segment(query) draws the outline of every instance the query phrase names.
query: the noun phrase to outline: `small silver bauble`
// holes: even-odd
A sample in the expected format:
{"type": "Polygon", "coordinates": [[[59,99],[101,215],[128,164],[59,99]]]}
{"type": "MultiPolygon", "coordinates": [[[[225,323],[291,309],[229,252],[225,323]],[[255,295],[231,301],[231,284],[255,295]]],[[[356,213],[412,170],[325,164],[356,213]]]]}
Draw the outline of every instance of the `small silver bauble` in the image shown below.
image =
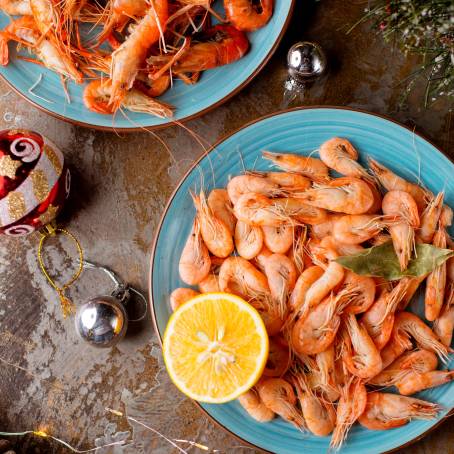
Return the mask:
{"type": "Polygon", "coordinates": [[[305,41],[294,44],[290,49],[287,56],[287,65],[290,76],[302,83],[312,81],[323,75],[326,71],[327,67],[327,58],[322,48],[318,44],[311,42],[305,41]]]}
{"type": "Polygon", "coordinates": [[[128,318],[123,304],[116,298],[112,296],[99,296],[88,301],[78,308],[76,313],[75,320],[76,330],[80,337],[95,347],[110,347],[114,345],[124,337],[128,323],[128,318]]]}

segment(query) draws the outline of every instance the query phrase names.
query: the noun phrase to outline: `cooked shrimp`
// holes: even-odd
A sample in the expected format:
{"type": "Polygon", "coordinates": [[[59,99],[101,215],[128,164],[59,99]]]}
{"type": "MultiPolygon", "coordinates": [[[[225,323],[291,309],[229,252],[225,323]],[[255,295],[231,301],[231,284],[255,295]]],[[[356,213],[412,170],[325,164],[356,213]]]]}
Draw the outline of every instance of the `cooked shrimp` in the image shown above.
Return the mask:
{"type": "Polygon", "coordinates": [[[285,225],[276,227],[266,226],[262,226],[263,236],[263,240],[268,249],[274,253],[285,254],[289,250],[293,243],[294,235],[294,230],[293,226],[289,225],[285,225]]]}
{"type": "Polygon", "coordinates": [[[407,282],[407,289],[399,305],[398,310],[405,310],[405,309],[411,301],[414,295],[418,289],[420,285],[424,280],[428,276],[425,274],[417,277],[410,277],[406,278],[407,282]]]}
{"type": "Polygon", "coordinates": [[[395,251],[399,259],[401,270],[405,270],[411,257],[415,244],[415,229],[419,227],[420,222],[418,212],[418,208],[415,201],[409,193],[402,191],[389,191],[383,199],[382,209],[385,215],[400,216],[401,222],[395,222],[388,227],[392,238],[395,251]]]}
{"type": "Polygon", "coordinates": [[[417,399],[400,396],[395,394],[375,392],[368,394],[366,408],[358,420],[361,425],[371,430],[386,430],[405,425],[413,419],[420,419],[427,420],[434,419],[442,408],[435,404],[417,399]]]}
{"type": "Polygon", "coordinates": [[[405,278],[401,280],[391,292],[383,292],[370,308],[364,313],[361,319],[361,322],[371,337],[377,348],[380,350],[385,346],[391,337],[395,319],[394,314],[404,295],[409,281],[405,278]]]}
{"type": "Polygon", "coordinates": [[[283,172],[268,172],[248,171],[247,174],[250,175],[262,177],[267,179],[279,185],[283,189],[284,189],[290,193],[293,191],[302,191],[311,188],[311,180],[301,175],[295,173],[283,172]]]}
{"type": "Polygon", "coordinates": [[[271,337],[269,340],[269,353],[267,362],[264,370],[263,375],[267,377],[282,377],[287,371],[290,366],[291,362],[291,357],[289,349],[279,338],[275,338],[271,337]]]}
{"type": "MultiPolygon", "coordinates": [[[[311,206],[303,202],[300,198],[288,197],[286,198],[276,198],[272,199],[272,203],[273,211],[279,213],[288,224],[290,218],[298,223],[310,224],[311,225],[317,224],[325,221],[327,217],[327,211],[321,208],[311,206]]],[[[291,222],[289,223],[294,224],[295,223],[291,222]]]]}
{"type": "Polygon", "coordinates": [[[326,220],[311,226],[311,232],[313,237],[320,239],[322,239],[327,236],[333,236],[334,228],[336,221],[345,215],[340,214],[330,213],[326,215],[326,220]]]}
{"type": "Polygon", "coordinates": [[[368,384],[375,386],[387,387],[394,385],[408,375],[414,373],[423,373],[437,369],[438,362],[437,357],[433,352],[422,349],[417,349],[417,350],[406,352],[399,357],[390,365],[386,368],[382,370],[379,374],[368,380],[368,384]]]}
{"type": "Polygon", "coordinates": [[[219,273],[219,286],[222,291],[237,294],[244,297],[248,297],[255,296],[260,297],[264,295],[268,295],[270,292],[266,276],[258,270],[248,261],[241,257],[227,257],[221,266],[219,273]]]}
{"type": "Polygon", "coordinates": [[[259,313],[265,325],[266,330],[269,336],[274,336],[278,335],[281,331],[283,327],[285,321],[280,315],[278,309],[265,299],[262,298],[262,300],[253,300],[249,302],[259,313]]]}
{"type": "Polygon", "coordinates": [[[347,313],[357,314],[365,312],[370,308],[374,301],[376,290],[376,285],[374,279],[370,277],[358,275],[350,270],[346,270],[343,283],[343,287],[351,290],[350,302],[345,311],[347,313]]]}
{"type": "Polygon", "coordinates": [[[184,303],[188,301],[194,297],[200,294],[200,293],[190,288],[177,288],[171,293],[170,298],[170,304],[173,311],[177,309],[184,303]]]}
{"type": "Polygon", "coordinates": [[[199,224],[197,220],[194,220],[193,227],[182,252],[179,263],[179,273],[182,280],[189,285],[195,285],[202,281],[210,272],[211,262],[208,250],[201,237],[199,224]]]}
{"type": "Polygon", "coordinates": [[[319,242],[319,247],[323,249],[331,249],[336,250],[339,255],[342,256],[354,255],[363,252],[364,247],[358,244],[348,244],[337,241],[333,236],[326,236],[319,242]]]}
{"type": "Polygon", "coordinates": [[[342,294],[329,296],[311,310],[306,317],[302,317],[296,321],[292,329],[291,336],[291,347],[299,354],[306,354],[310,355],[322,352],[328,348],[334,340],[340,324],[340,315],[350,301],[342,294]]]}
{"type": "Polygon", "coordinates": [[[254,261],[258,267],[264,273],[265,265],[267,258],[273,254],[268,248],[264,245],[257,256],[255,257],[254,261]]]}
{"type": "Polygon", "coordinates": [[[335,349],[332,343],[326,350],[315,355],[316,364],[318,369],[315,374],[311,373],[317,377],[313,387],[319,392],[324,399],[330,402],[334,402],[338,400],[340,396],[336,380],[335,365],[335,349]]]}
{"type": "Polygon", "coordinates": [[[328,184],[316,184],[313,189],[307,190],[297,195],[301,200],[310,205],[336,212],[341,212],[347,214],[362,214],[367,212],[374,202],[374,198],[371,189],[364,181],[354,177],[344,177],[331,180],[328,184]]]}
{"type": "Polygon", "coordinates": [[[404,395],[404,396],[413,394],[426,389],[436,387],[452,381],[454,378],[454,371],[438,370],[435,370],[423,373],[419,373],[413,372],[395,384],[400,394],[404,395]]]}
{"type": "Polygon", "coordinates": [[[382,360],[379,351],[372,340],[364,326],[360,325],[353,314],[347,314],[344,319],[348,333],[346,337],[348,340],[345,345],[343,359],[350,373],[362,379],[370,379],[382,371],[382,360]]]}
{"type": "Polygon", "coordinates": [[[346,438],[350,428],[365,410],[367,402],[367,394],[366,389],[363,383],[360,379],[355,378],[349,380],[341,389],[341,396],[337,408],[337,415],[335,428],[330,443],[330,448],[340,449],[346,438]]]}
{"type": "Polygon", "coordinates": [[[235,226],[236,220],[233,214],[233,208],[229,198],[227,190],[223,189],[213,189],[210,193],[207,200],[208,205],[212,212],[214,216],[223,221],[229,230],[233,237],[235,230],[235,226]]]}
{"type": "Polygon", "coordinates": [[[203,280],[198,283],[198,288],[201,293],[205,293],[220,292],[218,276],[219,276],[219,271],[224,259],[214,256],[210,256],[211,262],[210,272],[203,280]]]}
{"type": "Polygon", "coordinates": [[[438,339],[434,332],[419,318],[415,314],[408,312],[398,312],[395,317],[395,328],[400,332],[405,332],[414,338],[419,347],[432,351],[438,355],[445,362],[449,352],[449,348],[442,344],[438,339]]]}
{"type": "Polygon", "coordinates": [[[234,206],[234,213],[237,219],[253,226],[279,226],[291,220],[289,217],[282,214],[273,207],[273,201],[267,197],[258,193],[246,193],[238,199],[234,206]]]}
{"type": "Polygon", "coordinates": [[[313,393],[305,378],[303,372],[295,374],[292,380],[297,392],[297,396],[301,407],[305,423],[310,432],[317,436],[323,437],[328,435],[333,431],[336,418],[336,413],[331,403],[325,403],[313,393]]]}
{"type": "Polygon", "coordinates": [[[228,257],[234,250],[234,243],[231,232],[226,224],[221,219],[217,218],[209,207],[203,191],[201,191],[199,196],[192,196],[195,207],[197,211],[197,217],[199,221],[200,229],[202,237],[209,251],[214,255],[221,258],[228,257]]]}
{"type": "Polygon", "coordinates": [[[441,341],[445,346],[450,347],[452,342],[454,327],[454,304],[451,304],[447,301],[440,314],[434,323],[433,328],[435,334],[439,337],[441,341]]]}
{"type": "Polygon", "coordinates": [[[271,161],[275,165],[284,170],[290,172],[296,172],[313,180],[319,182],[327,182],[329,179],[329,171],[327,166],[319,159],[301,155],[278,153],[272,153],[264,150],[262,153],[263,158],[271,161]]]}
{"type": "MultiPolygon", "coordinates": [[[[132,90],[127,91],[121,101],[121,106],[130,111],[135,112],[151,114],[160,118],[168,118],[173,115],[173,111],[171,107],[153,98],[134,88],[130,89],[132,90]]],[[[83,98],[84,105],[90,110],[102,114],[113,114],[115,110],[110,104],[112,89],[112,85],[110,80],[93,80],[84,87],[83,98]]]]}
{"type": "Polygon", "coordinates": [[[413,345],[410,339],[410,336],[407,332],[399,330],[395,324],[390,339],[384,348],[380,351],[382,359],[383,367],[386,368],[405,352],[413,348],[413,345]]]}
{"type": "Polygon", "coordinates": [[[313,266],[308,268],[299,276],[297,280],[289,301],[290,306],[295,315],[305,315],[308,310],[304,310],[304,304],[307,292],[314,282],[321,278],[324,273],[324,269],[318,266],[313,266]],[[300,314],[300,310],[302,313],[300,314]]]}
{"type": "Polygon", "coordinates": [[[330,168],[343,175],[348,176],[368,179],[372,178],[365,168],[358,162],[358,152],[348,140],[341,138],[335,137],[322,144],[319,150],[319,154],[322,161],[330,168]]]}
{"type": "Polygon", "coordinates": [[[6,14],[13,15],[33,15],[31,8],[29,0],[0,0],[0,10],[4,11],[6,14]]]}
{"type": "Polygon", "coordinates": [[[57,5],[52,2],[48,0],[30,0],[30,7],[32,11],[35,21],[37,27],[42,35],[46,35],[51,30],[56,34],[60,29],[59,18],[58,16],[60,12],[57,5]]]}
{"type": "Polygon", "coordinates": [[[338,241],[345,244],[360,244],[374,237],[386,227],[390,224],[386,217],[366,214],[361,215],[346,215],[339,218],[334,222],[333,229],[333,237],[338,241]]]}
{"type": "Polygon", "coordinates": [[[428,192],[416,184],[407,181],[395,174],[372,158],[369,158],[369,164],[370,168],[381,184],[387,191],[401,191],[409,193],[413,198],[417,205],[420,213],[424,210],[427,204],[426,201],[429,194],[428,192]]]}
{"type": "Polygon", "coordinates": [[[286,381],[280,378],[268,378],[259,382],[257,386],[260,398],[267,407],[287,421],[292,423],[296,427],[300,429],[304,427],[304,419],[296,407],[296,398],[292,386],[286,381]]]}
{"type": "Polygon", "coordinates": [[[279,309],[279,314],[284,318],[287,311],[287,302],[288,296],[295,286],[296,278],[296,270],[292,261],[286,256],[282,254],[273,254],[268,257],[265,263],[265,274],[267,278],[272,298],[277,302],[279,309]]]}
{"type": "Polygon", "coordinates": [[[236,249],[239,255],[247,260],[251,260],[259,254],[263,246],[263,232],[261,228],[256,226],[252,226],[240,220],[236,222],[234,238],[236,249]]]}
{"type": "Polygon", "coordinates": [[[437,196],[430,201],[421,216],[420,228],[417,234],[417,238],[423,243],[432,243],[432,239],[433,239],[442,210],[443,206],[444,193],[440,192],[437,196]]]}
{"type": "Polygon", "coordinates": [[[238,400],[241,405],[247,412],[251,417],[260,422],[266,422],[270,421],[275,417],[275,413],[266,406],[261,400],[256,388],[253,388],[248,391],[239,397],[238,400]]]}
{"type": "Polygon", "coordinates": [[[243,194],[254,193],[272,197],[282,194],[282,189],[279,184],[269,179],[254,175],[240,175],[234,177],[228,182],[227,187],[228,194],[232,203],[235,205],[243,194]]]}
{"type": "Polygon", "coordinates": [[[9,60],[8,42],[13,41],[17,41],[32,48],[33,51],[43,63],[48,68],[79,83],[82,82],[82,75],[77,69],[73,61],[54,41],[46,37],[42,38],[35,21],[32,16],[24,16],[20,18],[12,21],[4,30],[0,32],[0,64],[7,65],[9,60]]]}
{"type": "Polygon", "coordinates": [[[366,183],[369,187],[373,195],[373,197],[374,201],[372,205],[366,213],[367,214],[374,214],[378,213],[381,209],[382,203],[382,195],[379,189],[374,181],[366,180],[365,181],[366,183]]]}
{"type": "Polygon", "coordinates": [[[166,23],[168,16],[168,0],[153,0],[145,15],[137,24],[132,32],[119,48],[112,53],[112,57],[110,77],[112,81],[112,86],[111,95],[109,103],[114,109],[114,111],[118,110],[127,92],[132,86],[141,66],[144,62],[149,48],[162,37],[165,30],[166,23]]]}
{"type": "Polygon", "coordinates": [[[307,230],[306,226],[299,226],[292,228],[293,235],[292,244],[287,255],[288,255],[295,265],[298,273],[302,273],[305,267],[308,258],[305,252],[305,247],[307,240],[307,230]]]}
{"type": "MultiPolygon", "coordinates": [[[[432,321],[437,319],[441,311],[443,305],[446,283],[446,276],[447,272],[446,267],[446,261],[444,263],[437,267],[428,275],[426,283],[425,300],[425,316],[427,320],[432,321]]],[[[445,229],[439,228],[435,233],[433,240],[433,245],[439,248],[446,248],[447,242],[445,229]]]]}
{"type": "Polygon", "coordinates": [[[253,31],[265,26],[272,16],[274,0],[259,0],[258,4],[251,0],[224,0],[224,7],[226,12],[227,20],[233,24],[237,29],[245,31],[253,31]]]}

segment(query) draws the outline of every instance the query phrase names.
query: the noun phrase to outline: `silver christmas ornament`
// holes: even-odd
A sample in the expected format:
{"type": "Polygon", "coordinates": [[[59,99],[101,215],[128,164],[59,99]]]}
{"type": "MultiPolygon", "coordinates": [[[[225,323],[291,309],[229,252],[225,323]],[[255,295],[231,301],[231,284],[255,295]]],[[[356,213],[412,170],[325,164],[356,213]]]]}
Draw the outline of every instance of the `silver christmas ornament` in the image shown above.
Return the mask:
{"type": "Polygon", "coordinates": [[[139,321],[146,317],[147,309],[147,301],[143,295],[137,290],[123,283],[112,271],[105,267],[97,265],[84,260],[83,265],[85,269],[98,269],[104,271],[111,279],[115,284],[115,288],[111,295],[104,295],[95,297],[78,307],[75,318],[75,325],[76,331],[80,337],[94,347],[105,348],[113,346],[123,338],[126,333],[128,325],[128,317],[125,307],[133,293],[140,297],[144,303],[144,313],[140,318],[129,321],[139,321]]]}

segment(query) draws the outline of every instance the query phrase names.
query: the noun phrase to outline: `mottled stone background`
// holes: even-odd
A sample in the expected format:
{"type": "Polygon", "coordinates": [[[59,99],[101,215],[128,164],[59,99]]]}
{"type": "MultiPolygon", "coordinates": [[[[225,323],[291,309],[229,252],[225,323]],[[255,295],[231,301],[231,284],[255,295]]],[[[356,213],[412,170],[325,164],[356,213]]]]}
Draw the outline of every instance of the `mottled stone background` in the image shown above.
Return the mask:
{"type": "MultiPolygon", "coordinates": [[[[97,442],[128,437],[128,446],[103,451],[116,454],[173,452],[167,443],[150,432],[105,412],[105,407],[119,408],[170,437],[194,440],[225,452],[252,452],[212,423],[170,383],[163,366],[160,349],[149,320],[131,325],[126,340],[111,350],[95,350],[77,340],[71,320],[63,320],[56,296],[39,271],[36,258],[37,238],[13,239],[2,237],[0,244],[0,357],[27,370],[0,363],[0,428],[10,431],[41,427],[81,448],[91,447],[97,442]]],[[[73,191],[62,218],[83,244],[87,256],[116,270],[124,279],[146,291],[151,239],[167,199],[184,171],[204,151],[181,127],[172,127],[158,133],[173,151],[171,157],[151,133],[124,135],[97,132],[72,126],[38,111],[1,83],[0,88],[0,128],[24,127],[43,132],[64,150],[73,175],[73,191]]],[[[423,87],[412,94],[404,106],[398,102],[404,86],[398,83],[413,70],[417,62],[387,45],[364,24],[346,36],[346,30],[362,15],[367,1],[324,0],[316,3],[299,1],[289,30],[275,55],[257,78],[237,96],[215,111],[186,125],[210,143],[240,127],[245,123],[283,107],[283,83],[286,77],[285,56],[290,44],[303,38],[317,41],[327,50],[331,67],[329,75],[310,89],[305,100],[293,104],[350,106],[388,115],[416,129],[454,158],[450,105],[443,100],[426,110],[423,106],[423,87]]],[[[454,431],[451,419],[418,444],[401,452],[424,453],[454,453],[454,431]]],[[[59,271],[59,280],[70,276],[72,247],[64,238],[51,241],[47,260],[51,269],[59,271]]],[[[102,274],[85,273],[70,295],[77,302],[110,289],[110,283],[102,274]]],[[[45,440],[22,438],[16,441],[16,451],[23,453],[58,453],[67,451],[45,440]]]]}

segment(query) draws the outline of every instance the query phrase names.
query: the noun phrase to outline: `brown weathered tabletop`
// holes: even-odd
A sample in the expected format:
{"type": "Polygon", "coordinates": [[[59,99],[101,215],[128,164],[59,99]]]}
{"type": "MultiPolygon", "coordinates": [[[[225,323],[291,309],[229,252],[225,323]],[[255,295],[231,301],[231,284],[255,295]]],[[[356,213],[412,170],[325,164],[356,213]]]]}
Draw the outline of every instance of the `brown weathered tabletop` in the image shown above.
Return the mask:
{"type": "MultiPolygon", "coordinates": [[[[100,443],[130,435],[128,445],[105,451],[115,453],[172,453],[169,445],[150,431],[105,412],[106,407],[123,410],[171,438],[193,440],[223,452],[253,452],[240,446],[240,442],[216,426],[171,384],[164,369],[159,346],[149,320],[131,325],[126,339],[113,349],[95,350],[77,339],[71,319],[63,320],[56,295],[39,272],[36,258],[37,238],[17,239],[1,237],[0,249],[0,358],[24,369],[0,363],[0,429],[14,431],[41,427],[81,448],[93,447],[97,438],[100,443]]],[[[172,150],[172,157],[149,132],[121,136],[74,127],[37,110],[1,83],[0,88],[0,128],[22,127],[36,130],[48,136],[64,150],[73,175],[72,193],[62,218],[83,244],[87,258],[109,266],[127,281],[146,291],[151,241],[166,201],[184,171],[202,152],[200,147],[180,126],[157,132],[172,150]]],[[[282,108],[286,50],[294,42],[303,38],[318,41],[327,51],[331,66],[329,76],[308,90],[305,105],[338,105],[364,109],[386,115],[417,129],[454,159],[454,145],[448,101],[442,100],[427,110],[423,107],[422,88],[410,96],[407,105],[398,105],[402,87],[399,82],[415,68],[416,61],[393,49],[362,24],[347,36],[345,30],[363,14],[365,2],[346,2],[342,0],[326,0],[315,4],[299,1],[290,27],[276,54],[257,78],[238,95],[218,109],[187,125],[210,144],[249,121],[282,108]]],[[[401,452],[454,453],[454,425],[450,419],[421,441],[401,452]]],[[[77,302],[110,289],[110,282],[101,274],[85,273],[70,295],[77,302]]],[[[69,275],[71,262],[65,253],[75,254],[66,239],[58,239],[49,249],[48,262],[62,280],[69,275]]],[[[16,451],[26,453],[69,452],[45,439],[17,438],[16,451]]]]}

